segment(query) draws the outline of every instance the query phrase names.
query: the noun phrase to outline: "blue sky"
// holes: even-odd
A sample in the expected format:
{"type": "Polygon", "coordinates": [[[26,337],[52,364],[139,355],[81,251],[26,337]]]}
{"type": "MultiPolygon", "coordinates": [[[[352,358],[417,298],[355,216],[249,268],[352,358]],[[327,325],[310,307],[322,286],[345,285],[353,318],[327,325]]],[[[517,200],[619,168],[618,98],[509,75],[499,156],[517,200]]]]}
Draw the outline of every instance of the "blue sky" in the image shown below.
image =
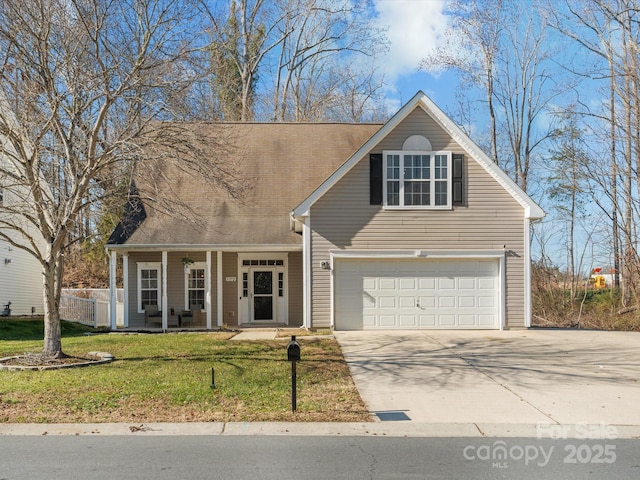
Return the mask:
{"type": "Polygon", "coordinates": [[[448,25],[448,19],[444,13],[445,0],[372,0],[379,27],[385,30],[390,43],[390,50],[382,62],[389,87],[386,96],[391,113],[395,111],[420,89],[444,110],[452,100],[457,83],[457,77],[451,73],[441,73],[433,75],[419,69],[420,62],[435,48],[443,44],[445,31],[448,25]]]}

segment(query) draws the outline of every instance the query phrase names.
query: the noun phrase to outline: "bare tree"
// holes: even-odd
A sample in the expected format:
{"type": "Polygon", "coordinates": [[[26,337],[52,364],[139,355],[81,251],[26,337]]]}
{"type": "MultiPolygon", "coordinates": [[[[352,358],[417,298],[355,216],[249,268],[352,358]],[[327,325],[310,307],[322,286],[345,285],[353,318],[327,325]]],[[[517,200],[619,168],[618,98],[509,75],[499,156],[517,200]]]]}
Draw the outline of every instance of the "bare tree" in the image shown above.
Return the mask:
{"type": "Polygon", "coordinates": [[[371,27],[366,10],[367,4],[360,0],[232,0],[228,3],[201,0],[202,8],[211,22],[210,73],[214,99],[220,106],[220,111],[225,120],[249,121],[255,119],[278,121],[304,121],[324,119],[335,119],[335,115],[344,115],[348,119],[361,114],[356,120],[377,115],[376,106],[381,103],[382,76],[378,75],[375,65],[379,53],[387,46],[383,31],[371,27]]]}
{"type": "Polygon", "coordinates": [[[608,102],[600,108],[589,109],[587,113],[609,136],[607,153],[602,156],[606,171],[593,166],[591,180],[601,187],[594,197],[594,201],[600,206],[610,220],[615,273],[622,272],[623,302],[628,303],[634,297],[638,301],[639,288],[638,266],[640,262],[637,243],[637,227],[639,210],[638,195],[639,188],[638,173],[640,154],[640,85],[638,81],[640,62],[640,3],[636,0],[583,0],[579,2],[566,2],[564,10],[556,12],[556,28],[582,48],[583,55],[592,57],[597,67],[580,74],[594,83],[606,81],[608,102]]]}
{"type": "Polygon", "coordinates": [[[449,33],[449,44],[421,63],[424,68],[452,68],[462,73],[465,83],[480,88],[486,101],[491,143],[491,153],[494,161],[511,174],[520,187],[527,191],[532,161],[536,153],[552,132],[550,128],[539,121],[541,116],[550,109],[551,102],[560,93],[548,67],[553,55],[548,37],[547,26],[535,4],[524,10],[520,7],[520,3],[503,0],[475,0],[471,2],[454,2],[450,12],[453,16],[453,23],[449,33]],[[502,132],[508,141],[506,148],[501,149],[498,140],[498,132],[502,132]]]}
{"type": "Polygon", "coordinates": [[[194,136],[178,124],[159,121],[172,119],[168,100],[191,81],[188,72],[179,68],[179,64],[191,48],[192,10],[188,0],[124,0],[116,2],[97,0],[4,0],[0,5],[0,73],[2,92],[0,107],[0,134],[3,162],[0,166],[0,180],[11,201],[3,202],[0,218],[0,238],[31,253],[41,263],[44,282],[44,354],[62,356],[59,310],[61,282],[65,264],[65,253],[78,238],[75,226],[85,213],[126,192],[136,192],[132,180],[137,169],[148,169],[147,179],[161,174],[144,157],[149,150],[172,151],[172,157],[185,158],[185,169],[194,169],[226,187],[221,166],[196,153],[194,136]]]}
{"type": "Polygon", "coordinates": [[[572,302],[576,297],[579,279],[582,277],[576,263],[576,229],[580,221],[584,216],[584,208],[588,201],[588,190],[585,171],[589,168],[591,157],[587,154],[588,148],[583,140],[586,136],[579,126],[577,116],[569,114],[563,116],[561,125],[554,134],[550,152],[551,174],[548,193],[558,212],[558,216],[567,226],[565,230],[567,237],[566,241],[568,265],[568,280],[570,284],[570,291],[572,302]]]}
{"type": "Polygon", "coordinates": [[[457,0],[452,2],[449,11],[452,17],[452,26],[447,32],[447,43],[421,62],[421,67],[425,69],[454,69],[460,73],[462,85],[479,86],[484,90],[489,121],[491,157],[496,164],[500,164],[497,135],[498,129],[495,102],[495,90],[497,63],[497,58],[500,52],[500,42],[508,26],[506,19],[506,0],[474,0],[470,2],[457,0]]]}
{"type": "Polygon", "coordinates": [[[283,39],[278,46],[277,63],[274,68],[275,80],[272,86],[272,119],[282,121],[287,120],[304,121],[334,118],[339,111],[349,119],[359,120],[370,104],[375,104],[380,98],[383,78],[376,74],[375,62],[377,57],[387,46],[382,30],[373,28],[364,10],[366,6],[364,2],[347,0],[281,0],[282,8],[290,12],[280,27],[283,39]]]}

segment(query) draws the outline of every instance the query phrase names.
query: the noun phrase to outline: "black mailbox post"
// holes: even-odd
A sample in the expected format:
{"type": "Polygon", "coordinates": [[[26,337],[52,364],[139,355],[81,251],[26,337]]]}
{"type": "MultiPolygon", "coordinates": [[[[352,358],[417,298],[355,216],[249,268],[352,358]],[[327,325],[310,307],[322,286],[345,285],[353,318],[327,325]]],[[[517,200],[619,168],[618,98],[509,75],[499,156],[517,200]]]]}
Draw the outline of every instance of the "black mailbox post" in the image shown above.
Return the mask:
{"type": "Polygon", "coordinates": [[[301,360],[301,356],[300,345],[296,340],[296,336],[292,336],[291,340],[287,346],[287,355],[288,361],[292,362],[292,411],[295,412],[297,404],[296,393],[296,362],[301,360]]]}
{"type": "Polygon", "coordinates": [[[300,344],[296,341],[296,337],[292,335],[291,340],[287,346],[287,351],[288,361],[300,361],[300,344]]]}

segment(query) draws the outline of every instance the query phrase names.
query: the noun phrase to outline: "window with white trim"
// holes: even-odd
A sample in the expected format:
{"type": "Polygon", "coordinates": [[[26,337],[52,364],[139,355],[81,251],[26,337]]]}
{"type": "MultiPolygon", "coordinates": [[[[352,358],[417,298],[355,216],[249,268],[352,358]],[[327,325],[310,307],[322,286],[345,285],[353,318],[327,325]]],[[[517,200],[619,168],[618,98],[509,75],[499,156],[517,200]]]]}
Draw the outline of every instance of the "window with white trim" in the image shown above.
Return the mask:
{"type": "Polygon", "coordinates": [[[384,167],[383,195],[385,207],[394,208],[427,208],[442,209],[451,208],[451,152],[388,151],[383,153],[384,167]]]}
{"type": "Polygon", "coordinates": [[[161,263],[151,262],[138,262],[137,267],[138,273],[137,277],[138,303],[138,312],[143,314],[146,305],[157,305],[160,310],[161,308],[161,263]]]}
{"type": "Polygon", "coordinates": [[[185,309],[190,309],[192,305],[200,305],[200,309],[205,309],[205,274],[206,264],[201,262],[196,262],[188,268],[185,274],[185,296],[186,302],[185,309]]]}

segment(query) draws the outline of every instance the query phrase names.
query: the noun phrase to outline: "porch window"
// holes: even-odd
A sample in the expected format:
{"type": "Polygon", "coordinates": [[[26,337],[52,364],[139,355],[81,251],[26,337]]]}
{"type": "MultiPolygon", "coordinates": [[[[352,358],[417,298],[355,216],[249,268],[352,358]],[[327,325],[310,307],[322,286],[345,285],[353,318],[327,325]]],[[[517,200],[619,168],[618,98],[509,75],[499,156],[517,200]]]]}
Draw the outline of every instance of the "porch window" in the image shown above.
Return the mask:
{"type": "Polygon", "coordinates": [[[191,305],[200,305],[203,309],[205,305],[205,279],[206,263],[202,262],[194,262],[189,268],[185,270],[185,309],[191,309],[191,305]]]}
{"type": "Polygon", "coordinates": [[[386,151],[384,155],[384,205],[389,208],[451,208],[450,190],[451,176],[451,152],[422,152],[386,151]]]}
{"type": "Polygon", "coordinates": [[[138,313],[144,313],[146,305],[156,305],[161,309],[161,263],[139,262],[137,266],[138,273],[137,277],[138,303],[138,313]]]}

